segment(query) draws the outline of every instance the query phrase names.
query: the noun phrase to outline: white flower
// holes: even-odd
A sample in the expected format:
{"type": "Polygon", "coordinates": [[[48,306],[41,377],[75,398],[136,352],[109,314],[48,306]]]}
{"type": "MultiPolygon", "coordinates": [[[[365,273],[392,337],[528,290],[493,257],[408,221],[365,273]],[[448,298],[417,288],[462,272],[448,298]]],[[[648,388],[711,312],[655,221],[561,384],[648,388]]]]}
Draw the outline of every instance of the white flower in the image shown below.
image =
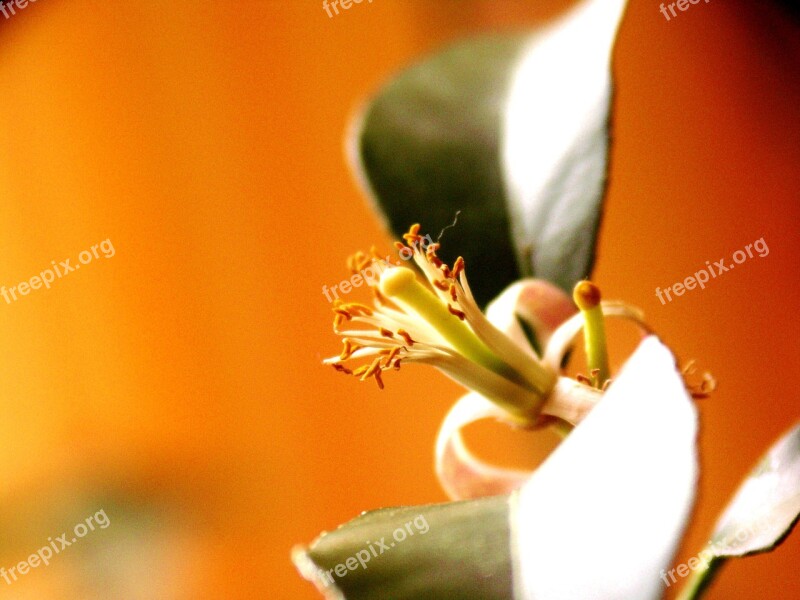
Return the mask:
{"type": "Polygon", "coordinates": [[[600,302],[599,290],[588,281],[577,284],[574,297],[581,310],[578,314],[566,293],[541,280],[524,280],[511,286],[490,305],[485,316],[470,293],[464,261],[459,257],[451,268],[437,257],[438,243],[420,235],[416,224],[404,236],[405,244],[397,243],[402,252],[410,254],[430,285],[426,286],[409,267],[389,266],[374,250],[371,256],[359,253],[348,261],[352,273],[371,273],[363,278],[374,294],[373,305],[337,300],[334,304],[334,330],[344,339],[341,355],[325,360],[338,370],[384,386],[383,372],[399,369],[404,362],[433,365],[472,391],[454,406],[442,426],[437,442],[436,457],[437,474],[446,492],[455,499],[507,492],[519,487],[531,473],[496,468],[477,459],[465,448],[459,431],[468,424],[483,418],[497,418],[513,425],[531,428],[554,424],[565,432],[581,421],[599,401],[609,381],[603,326],[604,316],[616,316],[634,321],[644,332],[648,330],[639,311],[621,303],[600,302]],[[592,373],[575,379],[563,375],[560,367],[580,330],[584,330],[592,373]],[[530,344],[521,324],[529,326],[544,349],[539,356],[530,344]]]}

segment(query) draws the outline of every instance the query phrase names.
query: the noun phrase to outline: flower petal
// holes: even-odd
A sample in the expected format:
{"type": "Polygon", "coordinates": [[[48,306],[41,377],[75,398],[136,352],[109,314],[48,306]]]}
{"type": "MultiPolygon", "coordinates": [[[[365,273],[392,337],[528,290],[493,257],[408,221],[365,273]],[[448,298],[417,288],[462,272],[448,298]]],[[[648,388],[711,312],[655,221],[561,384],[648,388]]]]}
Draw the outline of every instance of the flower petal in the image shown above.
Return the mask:
{"type": "Polygon", "coordinates": [[[544,348],[557,327],[576,313],[576,308],[571,298],[559,288],[547,281],[534,279],[526,279],[515,283],[508,287],[493,301],[487,306],[486,315],[490,322],[497,328],[513,339],[518,346],[530,354],[534,355],[527,337],[519,321],[521,318],[532,328],[540,347],[544,348]]]}
{"type": "Polygon", "coordinates": [[[507,421],[508,415],[495,404],[475,392],[471,392],[460,399],[452,408],[445,419],[439,432],[436,445],[435,469],[441,485],[450,498],[456,500],[508,493],[519,488],[530,476],[530,472],[519,470],[495,467],[479,459],[468,450],[461,435],[461,428],[477,421],[490,418],[507,421]]]}
{"type": "Polygon", "coordinates": [[[719,520],[710,547],[713,556],[739,556],[771,550],[782,541],[800,517],[800,422],[775,443],[759,463],[753,472],[743,483],[719,520]]]}
{"type": "Polygon", "coordinates": [[[628,3],[624,0],[589,0],[577,4],[573,10],[538,36],[532,38],[515,73],[504,116],[503,164],[512,232],[523,271],[550,280],[567,290],[591,271],[596,236],[607,177],[610,101],[612,88],[611,57],[618,25],[628,3]]]}
{"type": "MultiPolygon", "coordinates": [[[[478,458],[466,447],[460,430],[471,423],[490,418],[512,423],[510,415],[478,393],[473,392],[461,398],[451,409],[441,427],[437,439],[435,465],[437,475],[444,490],[451,499],[464,499],[509,492],[517,489],[530,477],[531,472],[493,466],[478,458]]],[[[558,288],[546,281],[529,279],[511,285],[487,307],[486,316],[490,323],[509,337],[527,354],[536,360],[535,354],[519,321],[521,317],[531,326],[540,343],[545,344],[559,324],[569,318],[576,310],[571,298],[558,288]]],[[[585,388],[576,382],[561,377],[543,408],[544,412],[564,418],[572,423],[578,423],[599,399],[600,393],[587,388],[585,393],[576,395],[582,400],[577,403],[569,401],[576,389],[585,388]]]]}
{"type": "Polygon", "coordinates": [[[698,417],[670,352],[658,339],[651,335],[642,342],[604,396],[603,400],[551,455],[518,494],[512,514],[513,542],[516,549],[516,598],[527,600],[595,599],[600,600],[645,599],[661,597],[660,569],[667,567],[677,547],[693,503],[697,474],[696,438],[698,417]]]}

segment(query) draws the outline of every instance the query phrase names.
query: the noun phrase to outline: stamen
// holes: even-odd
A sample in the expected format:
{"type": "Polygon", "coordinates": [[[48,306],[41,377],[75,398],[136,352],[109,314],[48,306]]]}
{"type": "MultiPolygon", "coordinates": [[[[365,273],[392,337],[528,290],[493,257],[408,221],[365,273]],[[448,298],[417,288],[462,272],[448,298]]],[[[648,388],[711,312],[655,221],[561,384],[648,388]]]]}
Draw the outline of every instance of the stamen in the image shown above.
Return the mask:
{"type": "Polygon", "coordinates": [[[380,390],[384,390],[384,384],[382,378],[381,371],[380,369],[374,372],[374,378],[380,390]]]}
{"type": "Polygon", "coordinates": [[[418,223],[411,226],[408,233],[407,233],[402,236],[409,246],[412,246],[416,242],[418,242],[420,238],[419,234],[420,224],[418,223]]]}
{"type": "Polygon", "coordinates": [[[403,329],[398,329],[397,334],[398,335],[403,338],[406,343],[409,347],[412,347],[415,343],[410,334],[403,329]]]}
{"type": "Polygon", "coordinates": [[[352,315],[357,315],[355,316],[363,315],[370,316],[374,313],[371,308],[363,304],[359,303],[349,303],[341,306],[342,308],[352,315]]]}
{"type": "Polygon", "coordinates": [[[446,309],[445,304],[427,288],[418,282],[413,271],[404,267],[397,267],[385,271],[381,276],[379,285],[383,294],[390,298],[408,312],[418,315],[429,324],[460,353],[471,360],[503,376],[509,376],[509,369],[475,334],[464,321],[452,316],[449,305],[446,309]]]}
{"type": "Polygon", "coordinates": [[[680,370],[683,377],[685,386],[687,390],[694,399],[707,399],[716,390],[717,384],[717,380],[712,374],[707,371],[702,372],[702,380],[699,382],[690,381],[697,375],[696,361],[692,359],[680,370]]]}
{"type": "Polygon", "coordinates": [[[366,370],[361,378],[361,382],[365,380],[369,377],[375,374],[375,372],[379,371],[381,366],[382,357],[379,356],[373,360],[368,369],[366,370]]]}
{"type": "Polygon", "coordinates": [[[444,280],[442,280],[434,279],[432,282],[434,286],[442,291],[448,291],[450,288],[450,283],[444,280]]]}
{"type": "Polygon", "coordinates": [[[465,320],[466,316],[464,312],[453,307],[452,305],[448,304],[447,306],[449,312],[463,321],[465,320]]]}
{"type": "Polygon", "coordinates": [[[348,375],[352,375],[353,373],[352,371],[343,365],[338,363],[333,363],[331,366],[337,371],[342,372],[348,375]]]}
{"type": "Polygon", "coordinates": [[[351,321],[352,316],[348,311],[342,308],[334,308],[333,311],[338,315],[344,318],[349,321],[350,319],[351,321]]]}
{"type": "Polygon", "coordinates": [[[388,267],[373,245],[371,253],[357,252],[347,259],[347,269],[356,274],[371,265],[381,267],[379,280],[366,281],[374,297],[370,305],[338,299],[333,303],[334,331],[343,338],[340,355],[325,360],[336,369],[364,380],[372,376],[383,390],[382,372],[389,369],[399,370],[404,360],[436,366],[452,377],[505,407],[523,422],[528,422],[539,413],[540,406],[555,384],[555,372],[530,359],[499,331],[493,328],[475,303],[467,282],[463,257],[458,257],[451,267],[438,258],[439,242],[424,238],[431,242],[424,247],[419,224],[414,224],[395,246],[399,250],[411,249],[414,261],[430,283],[430,287],[417,280],[414,272],[406,267],[388,267]],[[363,359],[369,361],[351,370],[341,363],[363,359]],[[350,321],[357,327],[347,327],[350,321]]]}
{"type": "Polygon", "coordinates": [[[596,386],[601,389],[609,376],[609,372],[603,311],[600,305],[601,297],[599,288],[589,280],[578,282],[573,291],[573,298],[575,303],[580,310],[584,320],[584,335],[585,349],[589,370],[597,371],[596,386]]]}
{"type": "Polygon", "coordinates": [[[402,347],[398,346],[388,351],[388,353],[385,349],[382,353],[387,356],[384,363],[384,367],[386,368],[390,367],[392,362],[395,358],[398,353],[402,350],[402,347]]]}
{"type": "Polygon", "coordinates": [[[350,340],[347,338],[343,338],[343,348],[340,355],[340,360],[346,360],[350,356],[352,352],[350,340]]]}
{"type": "Polygon", "coordinates": [[[451,277],[453,279],[457,279],[465,267],[465,263],[463,257],[459,256],[456,260],[454,264],[451,277]]]}

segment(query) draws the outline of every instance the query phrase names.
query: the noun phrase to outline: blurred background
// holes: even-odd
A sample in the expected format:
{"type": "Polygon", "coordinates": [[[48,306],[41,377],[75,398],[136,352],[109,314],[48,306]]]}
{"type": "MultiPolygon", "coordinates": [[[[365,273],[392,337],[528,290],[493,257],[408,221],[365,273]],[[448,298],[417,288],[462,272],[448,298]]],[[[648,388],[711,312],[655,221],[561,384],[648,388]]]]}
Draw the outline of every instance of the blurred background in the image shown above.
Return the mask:
{"type": "MultiPolygon", "coordinates": [[[[444,501],[432,470],[433,441],[440,421],[462,390],[432,370],[410,368],[389,378],[383,392],[320,366],[321,358],[339,352],[322,286],[340,282],[349,252],[391,242],[350,177],[342,151],[345,129],[357,105],[399,69],[445,43],[482,32],[528,29],[563,10],[569,2],[490,0],[374,0],[329,18],[318,1],[132,2],[41,0],[0,21],[0,285],[11,287],[108,239],[116,251],[10,303],[0,299],[0,566],[10,568],[101,510],[110,521],[10,584],[0,580],[0,598],[107,599],[253,598],[312,599],[319,596],[293,569],[289,550],[369,508],[444,501]]],[[[730,495],[766,447],[798,419],[800,209],[798,205],[800,142],[799,26],[775,4],[731,0],[697,4],[667,23],[654,1],[633,0],[621,28],[616,54],[615,145],[595,278],[607,296],[637,304],[682,359],[694,358],[720,380],[718,393],[703,402],[701,499],[679,562],[698,552],[730,495]],[[653,293],[763,237],[771,252],[662,307],[653,293]]],[[[794,535],[774,553],[730,564],[708,597],[720,599],[790,598],[800,596],[800,536],[794,535]]],[[[470,433],[496,459],[533,466],[548,441],[517,437],[489,428],[470,433]]]]}

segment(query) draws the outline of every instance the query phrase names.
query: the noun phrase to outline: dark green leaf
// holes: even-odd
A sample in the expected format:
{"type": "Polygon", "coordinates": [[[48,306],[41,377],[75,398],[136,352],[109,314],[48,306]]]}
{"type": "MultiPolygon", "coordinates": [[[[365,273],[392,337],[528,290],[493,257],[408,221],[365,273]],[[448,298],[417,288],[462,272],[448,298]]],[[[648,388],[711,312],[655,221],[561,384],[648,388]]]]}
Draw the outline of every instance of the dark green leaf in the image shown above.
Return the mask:
{"type": "Polygon", "coordinates": [[[457,226],[447,231],[441,257],[450,262],[460,253],[467,261],[472,289],[482,306],[520,276],[541,276],[570,291],[575,281],[590,274],[606,176],[611,82],[609,56],[625,2],[589,0],[553,26],[526,36],[489,37],[458,44],[405,71],[381,90],[365,110],[357,125],[353,154],[360,177],[381,208],[395,234],[400,235],[413,223],[422,222],[425,232],[435,237],[461,211],[457,226]]]}
{"type": "Polygon", "coordinates": [[[350,600],[406,600],[446,599],[455,600],[479,599],[488,600],[507,600],[512,597],[512,581],[508,518],[509,508],[507,495],[468,501],[433,505],[385,509],[367,512],[332,532],[324,534],[307,548],[295,549],[293,559],[301,573],[329,597],[350,600]]]}
{"type": "Polygon", "coordinates": [[[406,71],[385,87],[368,107],[359,125],[357,154],[365,180],[387,218],[392,231],[399,236],[414,222],[423,223],[424,232],[436,238],[439,231],[451,223],[460,209],[457,226],[447,231],[440,256],[451,264],[458,254],[463,255],[469,266],[472,291],[483,306],[509,283],[519,278],[520,273],[511,241],[500,162],[502,111],[513,70],[527,39],[520,37],[507,39],[494,37],[459,44],[406,71]]]}

